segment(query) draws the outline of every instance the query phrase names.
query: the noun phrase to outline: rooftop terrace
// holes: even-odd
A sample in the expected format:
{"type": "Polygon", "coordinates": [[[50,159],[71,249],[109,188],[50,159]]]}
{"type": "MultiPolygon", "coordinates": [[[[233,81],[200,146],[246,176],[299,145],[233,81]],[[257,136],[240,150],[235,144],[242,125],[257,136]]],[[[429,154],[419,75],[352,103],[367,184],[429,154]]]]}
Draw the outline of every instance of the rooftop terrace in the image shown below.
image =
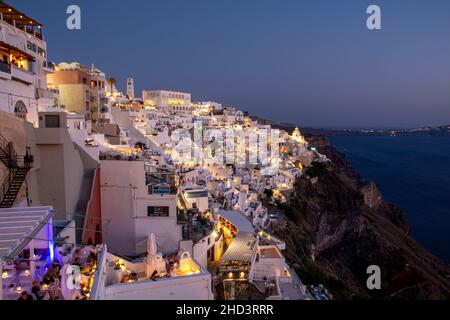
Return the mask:
{"type": "Polygon", "coordinates": [[[18,10],[5,3],[4,1],[0,1],[0,20],[5,22],[16,28],[28,33],[36,37],[36,38],[43,39],[42,27],[43,27],[41,23],[37,22],[35,19],[31,18],[18,10]]]}

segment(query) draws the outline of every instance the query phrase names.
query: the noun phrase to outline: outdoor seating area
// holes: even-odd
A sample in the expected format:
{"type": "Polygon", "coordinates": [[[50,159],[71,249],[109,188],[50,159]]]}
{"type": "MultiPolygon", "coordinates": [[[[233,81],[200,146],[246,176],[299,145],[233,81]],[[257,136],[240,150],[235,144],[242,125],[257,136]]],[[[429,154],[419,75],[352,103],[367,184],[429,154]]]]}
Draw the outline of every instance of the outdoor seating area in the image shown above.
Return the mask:
{"type": "MultiPolygon", "coordinates": [[[[36,279],[43,279],[52,264],[48,252],[45,252],[36,250],[32,257],[30,257],[30,250],[24,250],[20,255],[17,260],[5,262],[3,264],[2,280],[3,292],[3,299],[8,300],[17,300],[25,290],[30,294],[32,290],[36,285],[36,279]]],[[[44,287],[42,287],[43,294],[48,293],[49,300],[53,294],[52,289],[48,284],[44,287]]],[[[37,296],[32,298],[37,299],[37,296]]]]}
{"type": "Polygon", "coordinates": [[[179,255],[174,255],[166,256],[156,255],[151,262],[147,259],[138,259],[134,261],[129,261],[109,253],[109,257],[108,260],[113,260],[114,262],[108,271],[108,284],[121,283],[129,283],[148,280],[157,281],[162,279],[166,279],[193,275],[203,273],[202,268],[186,253],[179,255]],[[147,265],[148,263],[152,264],[154,271],[147,273],[148,271],[147,265]]]}
{"type": "Polygon", "coordinates": [[[25,250],[20,254],[18,259],[13,261],[4,262],[2,275],[3,289],[3,300],[17,300],[24,296],[31,296],[27,299],[38,300],[87,300],[91,290],[97,265],[98,248],[91,246],[86,246],[78,247],[70,246],[57,247],[53,260],[49,253],[36,250],[34,254],[30,257],[30,250],[25,250]],[[74,286],[68,288],[68,278],[73,276],[74,282],[74,286]]]}

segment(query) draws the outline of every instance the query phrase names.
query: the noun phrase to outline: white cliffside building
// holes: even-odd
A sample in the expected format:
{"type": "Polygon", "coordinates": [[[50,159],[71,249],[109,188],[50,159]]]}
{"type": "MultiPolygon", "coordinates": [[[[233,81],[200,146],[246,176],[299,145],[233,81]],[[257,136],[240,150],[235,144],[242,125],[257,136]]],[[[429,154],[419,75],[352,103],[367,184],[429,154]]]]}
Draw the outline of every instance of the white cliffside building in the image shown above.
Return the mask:
{"type": "Polygon", "coordinates": [[[135,98],[135,94],[134,79],[132,78],[128,78],[127,81],[127,87],[126,92],[129,99],[134,100],[135,98]]]}
{"type": "Polygon", "coordinates": [[[47,61],[47,45],[43,38],[43,26],[38,22],[6,4],[1,1],[0,6],[0,110],[20,117],[30,122],[36,127],[38,126],[38,111],[46,111],[50,108],[59,107],[59,96],[56,90],[48,90],[46,76],[55,72],[53,64],[47,61]]]}
{"type": "Polygon", "coordinates": [[[145,106],[152,107],[166,111],[175,114],[192,114],[191,95],[190,93],[179,92],[162,90],[146,91],[144,89],[142,96],[145,106]]]}
{"type": "Polygon", "coordinates": [[[101,160],[100,170],[101,215],[103,224],[102,229],[104,233],[104,241],[110,249],[123,255],[136,256],[146,252],[146,243],[149,233],[155,233],[160,250],[165,254],[171,254],[179,251],[182,238],[182,227],[177,222],[177,194],[173,186],[169,184],[159,183],[159,179],[163,174],[153,173],[146,171],[145,162],[139,161],[101,160]]]}

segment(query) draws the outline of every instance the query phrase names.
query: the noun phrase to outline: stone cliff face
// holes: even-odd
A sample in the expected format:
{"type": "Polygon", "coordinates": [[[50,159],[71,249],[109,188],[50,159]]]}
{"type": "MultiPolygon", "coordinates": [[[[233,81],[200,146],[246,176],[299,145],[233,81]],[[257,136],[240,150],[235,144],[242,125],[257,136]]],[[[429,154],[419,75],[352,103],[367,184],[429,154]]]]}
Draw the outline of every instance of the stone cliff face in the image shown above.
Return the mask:
{"type": "Polygon", "coordinates": [[[367,183],[348,165],[343,156],[333,149],[325,139],[315,138],[309,142],[333,161],[329,164],[314,163],[297,182],[295,195],[284,208],[287,217],[271,230],[274,235],[284,239],[287,244],[286,256],[306,284],[325,284],[332,292],[337,299],[357,298],[372,299],[450,299],[450,267],[429,253],[416,241],[410,235],[410,228],[402,211],[394,206],[385,202],[381,194],[374,183],[367,183]],[[366,270],[369,265],[378,265],[381,269],[382,289],[373,291],[367,290],[366,283],[368,276],[366,270]]]}

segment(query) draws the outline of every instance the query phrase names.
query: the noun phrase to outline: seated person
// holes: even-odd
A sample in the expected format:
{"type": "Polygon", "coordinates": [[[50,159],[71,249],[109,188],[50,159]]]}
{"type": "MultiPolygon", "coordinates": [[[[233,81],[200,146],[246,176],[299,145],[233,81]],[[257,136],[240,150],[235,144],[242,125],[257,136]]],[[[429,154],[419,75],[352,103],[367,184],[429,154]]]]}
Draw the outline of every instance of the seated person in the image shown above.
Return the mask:
{"type": "Polygon", "coordinates": [[[21,295],[18,300],[19,301],[32,301],[33,299],[31,295],[27,295],[29,294],[25,291],[24,290],[21,294],[21,295]]]}
{"type": "Polygon", "coordinates": [[[44,285],[45,284],[49,284],[54,283],[57,278],[59,278],[59,269],[60,269],[58,264],[53,264],[51,268],[46,272],[43,278],[44,285]]]}
{"type": "Polygon", "coordinates": [[[78,266],[80,268],[82,268],[83,267],[82,262],[80,257],[76,257],[73,263],[73,265],[78,266]]]}
{"type": "Polygon", "coordinates": [[[36,300],[43,300],[44,296],[41,292],[41,290],[40,286],[37,281],[33,281],[32,286],[32,293],[36,298],[36,300]]]}
{"type": "Polygon", "coordinates": [[[57,260],[54,261],[52,266],[58,269],[58,272],[61,268],[61,265],[59,261],[57,260]]]}
{"type": "Polygon", "coordinates": [[[96,254],[95,254],[91,252],[89,256],[87,258],[86,263],[89,265],[93,265],[91,266],[95,265],[96,261],[97,261],[97,257],[96,254]]]}
{"type": "Polygon", "coordinates": [[[75,249],[75,250],[72,255],[73,260],[75,260],[77,258],[81,258],[81,250],[82,249],[79,248],[75,249]]]}

